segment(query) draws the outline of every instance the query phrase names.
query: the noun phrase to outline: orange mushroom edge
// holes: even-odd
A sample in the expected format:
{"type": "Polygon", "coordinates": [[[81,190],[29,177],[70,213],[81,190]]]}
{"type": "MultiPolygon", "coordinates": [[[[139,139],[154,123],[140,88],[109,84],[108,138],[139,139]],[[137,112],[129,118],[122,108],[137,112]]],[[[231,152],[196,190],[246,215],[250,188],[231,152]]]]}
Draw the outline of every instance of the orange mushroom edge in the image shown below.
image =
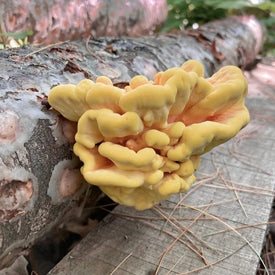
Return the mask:
{"type": "Polygon", "coordinates": [[[81,171],[86,181],[97,186],[112,199],[120,204],[134,207],[138,210],[148,209],[173,194],[187,191],[195,181],[194,172],[198,169],[201,155],[233,137],[249,122],[249,113],[244,104],[247,91],[247,82],[241,70],[234,66],[226,66],[222,68],[210,78],[204,78],[204,70],[202,64],[195,60],[189,60],[178,68],[172,68],[156,74],[154,81],[150,81],[144,76],[136,76],[130,81],[128,86],[121,88],[115,87],[107,76],[101,76],[95,82],[86,79],[81,81],[78,85],[59,85],[50,91],[48,99],[51,106],[69,120],[77,122],[78,126],[73,150],[83,163],[81,171]]]}

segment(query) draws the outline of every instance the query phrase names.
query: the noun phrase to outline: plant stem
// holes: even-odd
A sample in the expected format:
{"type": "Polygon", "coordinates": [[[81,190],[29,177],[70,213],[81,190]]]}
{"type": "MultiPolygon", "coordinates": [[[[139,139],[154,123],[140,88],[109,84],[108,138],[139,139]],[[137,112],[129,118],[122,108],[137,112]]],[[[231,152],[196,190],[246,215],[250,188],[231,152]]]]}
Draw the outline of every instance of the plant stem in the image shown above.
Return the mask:
{"type": "Polygon", "coordinates": [[[7,43],[5,35],[3,33],[1,23],[0,24],[0,35],[3,45],[4,48],[6,48],[6,41],[7,43]]]}

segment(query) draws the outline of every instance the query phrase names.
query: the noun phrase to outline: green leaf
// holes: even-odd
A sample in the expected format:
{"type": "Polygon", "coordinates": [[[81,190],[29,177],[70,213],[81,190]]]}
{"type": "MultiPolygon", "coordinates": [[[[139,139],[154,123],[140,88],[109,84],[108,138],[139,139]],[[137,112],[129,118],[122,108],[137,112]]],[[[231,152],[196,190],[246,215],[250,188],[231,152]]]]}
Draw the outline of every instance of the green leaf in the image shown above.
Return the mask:
{"type": "Polygon", "coordinates": [[[259,8],[263,10],[268,10],[274,13],[275,13],[275,3],[267,2],[264,3],[256,6],[259,8]]]}
{"type": "Polygon", "coordinates": [[[181,27],[182,21],[176,20],[168,20],[170,21],[166,21],[162,29],[161,28],[161,32],[166,32],[173,29],[179,29],[180,25],[181,27]]]}
{"type": "Polygon", "coordinates": [[[251,4],[249,1],[245,0],[240,0],[236,1],[228,0],[221,1],[217,0],[207,0],[204,2],[215,9],[219,8],[222,9],[242,9],[243,7],[250,6],[251,4]]]}
{"type": "Polygon", "coordinates": [[[13,33],[7,32],[8,33],[3,33],[1,34],[7,37],[11,37],[17,39],[24,39],[24,38],[33,34],[33,31],[31,30],[26,30],[28,31],[20,32],[13,33]]]}
{"type": "Polygon", "coordinates": [[[271,17],[267,18],[260,20],[265,26],[270,27],[274,27],[275,25],[275,17],[271,17]]]}

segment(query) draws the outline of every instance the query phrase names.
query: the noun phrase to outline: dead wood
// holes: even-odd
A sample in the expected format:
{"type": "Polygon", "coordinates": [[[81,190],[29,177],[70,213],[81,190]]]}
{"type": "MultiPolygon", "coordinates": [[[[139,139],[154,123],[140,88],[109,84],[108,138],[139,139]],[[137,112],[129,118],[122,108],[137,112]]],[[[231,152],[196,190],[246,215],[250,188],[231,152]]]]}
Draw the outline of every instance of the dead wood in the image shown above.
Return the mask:
{"type": "Polygon", "coordinates": [[[56,224],[64,222],[64,215],[79,205],[78,200],[87,188],[79,173],[79,161],[73,156],[71,139],[74,127],[57,114],[41,104],[47,97],[49,91],[53,86],[63,83],[70,83],[75,84],[84,78],[96,79],[98,75],[106,75],[116,82],[129,81],[135,74],[143,74],[152,79],[157,71],[164,70],[170,67],[179,66],[188,59],[197,59],[204,65],[207,76],[211,75],[219,68],[227,64],[232,64],[243,68],[254,60],[261,46],[263,37],[260,25],[254,18],[240,18],[234,17],[204,25],[200,29],[181,33],[130,38],[125,37],[117,38],[96,38],[83,41],[67,42],[38,49],[28,46],[18,49],[0,51],[0,211],[0,249],[1,267],[8,263],[6,255],[11,259],[22,251],[56,224]],[[252,22],[256,27],[259,31],[255,32],[250,26],[252,22]],[[69,192],[63,192],[64,187],[70,186],[69,192]],[[68,183],[65,179],[76,179],[68,183]]]}
{"type": "Polygon", "coordinates": [[[32,30],[34,34],[31,38],[31,43],[40,43],[45,44],[54,43],[60,41],[80,39],[92,35],[95,37],[102,36],[120,36],[122,35],[133,36],[150,34],[165,21],[167,14],[166,0],[153,0],[149,1],[139,0],[132,1],[124,0],[100,0],[96,1],[92,0],[60,0],[48,1],[40,0],[22,1],[12,0],[8,1],[0,0],[0,21],[4,31],[12,33],[22,31],[32,30]]]}

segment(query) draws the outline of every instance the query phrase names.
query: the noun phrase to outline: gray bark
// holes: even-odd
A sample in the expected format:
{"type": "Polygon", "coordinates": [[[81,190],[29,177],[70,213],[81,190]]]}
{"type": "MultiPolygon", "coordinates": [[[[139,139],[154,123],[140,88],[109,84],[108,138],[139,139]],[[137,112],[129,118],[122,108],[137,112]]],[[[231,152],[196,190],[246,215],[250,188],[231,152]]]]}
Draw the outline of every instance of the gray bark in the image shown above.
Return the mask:
{"type": "Polygon", "coordinates": [[[92,39],[86,46],[86,41],[78,41],[52,46],[33,54],[34,48],[27,46],[19,49],[0,51],[0,190],[0,268],[9,263],[18,252],[22,251],[56,224],[64,222],[64,215],[78,205],[77,201],[86,189],[87,185],[83,183],[78,170],[79,165],[78,160],[74,158],[71,149],[72,145],[65,136],[69,137],[70,125],[56,113],[41,105],[41,101],[53,86],[63,83],[69,83],[76,84],[85,77],[93,80],[100,75],[107,75],[114,81],[129,81],[135,74],[143,74],[152,79],[157,71],[164,70],[170,67],[179,66],[188,59],[197,59],[204,65],[207,76],[211,75],[219,68],[227,64],[231,64],[244,67],[255,58],[262,42],[262,33],[259,23],[253,19],[246,20],[235,18],[229,18],[221,21],[210,23],[195,31],[174,34],[133,38],[106,38],[92,39]],[[248,20],[254,20],[254,25],[261,31],[255,32],[249,27],[248,20]],[[74,181],[65,181],[72,177],[74,181]]]}
{"type": "Polygon", "coordinates": [[[12,32],[25,31],[29,29],[34,31],[34,35],[30,38],[32,43],[40,43],[47,44],[59,41],[72,40],[88,37],[90,34],[94,36],[118,36],[123,35],[132,36],[150,34],[163,23],[167,15],[166,0],[138,0],[134,1],[124,0],[53,0],[49,1],[39,0],[22,1],[14,0],[8,1],[0,0],[0,19],[2,27],[6,32],[12,32]]]}

